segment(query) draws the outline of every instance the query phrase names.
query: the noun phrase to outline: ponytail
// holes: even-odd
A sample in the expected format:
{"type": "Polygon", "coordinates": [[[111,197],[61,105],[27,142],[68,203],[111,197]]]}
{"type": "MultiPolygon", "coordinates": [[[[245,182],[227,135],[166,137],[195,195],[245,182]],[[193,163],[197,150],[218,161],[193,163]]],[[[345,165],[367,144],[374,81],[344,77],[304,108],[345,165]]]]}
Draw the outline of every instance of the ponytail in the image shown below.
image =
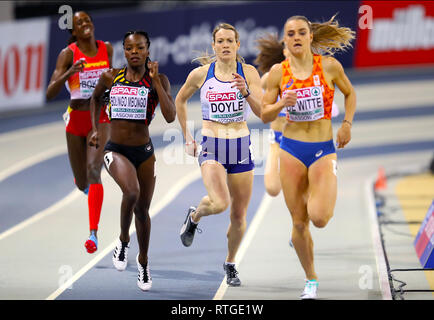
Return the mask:
{"type": "Polygon", "coordinates": [[[259,49],[259,53],[256,58],[253,62],[258,66],[258,70],[262,75],[269,71],[273,65],[281,62],[285,60],[285,56],[283,52],[284,48],[284,44],[283,41],[279,40],[277,34],[268,34],[264,37],[256,40],[257,44],[257,48],[259,49]]]}

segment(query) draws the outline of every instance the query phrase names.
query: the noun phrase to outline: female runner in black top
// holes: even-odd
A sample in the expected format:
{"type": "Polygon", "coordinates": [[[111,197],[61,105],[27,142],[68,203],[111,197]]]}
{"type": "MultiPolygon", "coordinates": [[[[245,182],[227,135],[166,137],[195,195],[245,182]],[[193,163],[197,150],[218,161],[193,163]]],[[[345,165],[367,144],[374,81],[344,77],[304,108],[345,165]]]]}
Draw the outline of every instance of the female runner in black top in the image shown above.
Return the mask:
{"type": "Polygon", "coordinates": [[[121,234],[113,255],[113,262],[118,271],[126,270],[128,247],[130,241],[129,230],[134,211],[137,236],[140,251],[136,258],[139,274],[137,285],[144,291],[151,289],[152,283],[149,271],[147,254],[149,245],[151,223],[149,215],[149,209],[154,190],[156,178],[154,172],[155,157],[152,142],[149,135],[148,127],[153,118],[156,107],[159,102],[164,119],[169,123],[175,120],[176,110],[174,102],[170,92],[170,84],[167,76],[158,73],[158,62],[152,62],[149,58],[149,51],[150,41],[147,33],[142,31],[132,31],[125,34],[124,39],[124,53],[128,63],[124,69],[111,69],[103,73],[93,93],[91,101],[92,127],[93,132],[89,143],[96,147],[104,147],[104,163],[106,168],[123,192],[121,207],[121,234]],[[111,127],[109,140],[105,146],[98,146],[98,126],[96,117],[102,104],[102,100],[106,89],[110,89],[110,102],[109,106],[111,123],[111,127]]]}

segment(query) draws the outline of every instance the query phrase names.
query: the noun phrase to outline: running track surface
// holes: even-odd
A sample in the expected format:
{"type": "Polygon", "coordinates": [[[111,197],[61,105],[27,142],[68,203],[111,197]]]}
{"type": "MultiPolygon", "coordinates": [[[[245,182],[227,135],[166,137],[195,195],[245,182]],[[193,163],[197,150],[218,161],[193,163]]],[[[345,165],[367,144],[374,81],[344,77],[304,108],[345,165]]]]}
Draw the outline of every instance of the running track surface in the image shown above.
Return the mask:
{"type": "MultiPolygon", "coordinates": [[[[253,192],[247,215],[248,229],[237,257],[242,287],[226,288],[222,264],[226,255],[226,232],[228,224],[228,212],[202,219],[200,227],[204,231],[196,236],[193,245],[187,249],[179,242],[179,231],[189,206],[197,204],[205,193],[197,162],[183,153],[180,127],[177,122],[167,125],[159,112],[150,130],[157,156],[157,183],[151,208],[152,226],[149,256],[153,285],[151,292],[142,292],[136,287],[137,271],[135,260],[138,249],[133,225],[127,268],[123,273],[115,270],[111,261],[112,250],[119,233],[119,208],[121,197],[120,189],[103,169],[104,201],[99,234],[99,249],[93,256],[86,253],[83,245],[88,235],[87,198],[74,187],[66,150],[62,118],[63,108],[52,108],[45,111],[18,117],[11,116],[0,118],[0,233],[0,266],[0,299],[117,299],[169,300],[252,299],[285,300],[297,299],[303,287],[303,273],[294,250],[289,246],[291,221],[281,193],[276,199],[265,195],[263,181],[264,160],[268,149],[268,127],[252,116],[249,120],[256,162],[253,192]]],[[[381,78],[381,82],[354,81],[358,99],[358,109],[354,122],[350,146],[338,152],[338,198],[334,217],[326,228],[321,230],[312,227],[317,272],[320,280],[319,298],[330,300],[340,299],[374,300],[387,298],[380,284],[384,275],[378,267],[378,258],[374,239],[375,223],[368,214],[370,209],[366,185],[374,179],[380,165],[390,172],[402,170],[403,166],[425,167],[431,159],[434,149],[434,95],[433,91],[434,77],[424,76],[381,78]],[[363,270],[372,270],[369,286],[363,286],[363,270]]],[[[193,121],[195,133],[200,129],[200,107],[196,101],[189,105],[189,119],[193,121]]],[[[412,238],[398,244],[408,249],[402,263],[416,265],[418,261],[411,249],[412,238]]],[[[333,121],[335,134],[343,112],[343,99],[337,90],[336,99],[342,114],[333,121]]],[[[429,286],[425,275],[412,279],[420,286],[429,286]]],[[[432,299],[431,294],[415,294],[409,298],[432,299]]]]}

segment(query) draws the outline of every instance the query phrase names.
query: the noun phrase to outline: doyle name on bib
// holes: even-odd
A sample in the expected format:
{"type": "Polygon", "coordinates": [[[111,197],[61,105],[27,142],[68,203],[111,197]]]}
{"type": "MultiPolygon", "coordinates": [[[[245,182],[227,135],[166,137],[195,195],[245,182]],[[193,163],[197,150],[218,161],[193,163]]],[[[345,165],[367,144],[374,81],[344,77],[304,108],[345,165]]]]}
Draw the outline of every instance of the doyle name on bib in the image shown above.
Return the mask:
{"type": "Polygon", "coordinates": [[[243,121],[244,111],[244,99],[240,92],[236,92],[216,93],[208,92],[208,100],[210,104],[209,113],[209,119],[212,120],[225,123],[226,122],[236,122],[243,121]]]}

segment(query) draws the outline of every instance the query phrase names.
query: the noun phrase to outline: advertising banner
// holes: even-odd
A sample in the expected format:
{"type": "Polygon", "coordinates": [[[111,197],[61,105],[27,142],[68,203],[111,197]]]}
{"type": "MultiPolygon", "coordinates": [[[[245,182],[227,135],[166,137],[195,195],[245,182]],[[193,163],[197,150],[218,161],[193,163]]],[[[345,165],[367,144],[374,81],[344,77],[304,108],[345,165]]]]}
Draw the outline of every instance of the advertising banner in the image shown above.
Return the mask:
{"type": "Polygon", "coordinates": [[[372,26],[361,29],[360,27],[357,37],[357,41],[355,61],[355,66],[361,68],[365,67],[430,64],[434,64],[434,1],[364,1],[360,4],[366,9],[366,13],[372,13],[372,26]]]}
{"type": "Polygon", "coordinates": [[[434,201],[433,201],[421,225],[418,233],[414,242],[415,249],[418,257],[423,268],[434,268],[434,201]]]}
{"type": "Polygon", "coordinates": [[[21,108],[34,108],[41,107],[45,101],[46,75],[47,67],[46,63],[48,50],[49,31],[50,21],[47,17],[39,19],[33,19],[15,22],[8,22],[0,23],[0,32],[1,36],[0,47],[0,112],[8,110],[15,110],[21,108]]]}
{"type": "MultiPolygon", "coordinates": [[[[91,14],[95,27],[95,35],[97,39],[111,42],[114,48],[113,66],[122,67],[126,62],[124,56],[122,42],[124,34],[131,30],[144,30],[150,35],[151,43],[150,49],[151,59],[159,62],[160,72],[167,75],[172,85],[182,84],[190,71],[199,65],[190,61],[205,51],[211,52],[212,31],[219,22],[226,22],[235,26],[239,33],[241,45],[239,53],[245,58],[246,62],[252,64],[258,52],[256,46],[256,39],[268,33],[275,33],[282,37],[283,25],[291,15],[305,15],[309,20],[322,22],[329,20],[334,14],[338,13],[337,18],[340,24],[355,30],[357,23],[359,1],[354,1],[263,1],[236,5],[228,4],[220,5],[216,4],[203,7],[152,12],[120,12],[108,14],[91,14]]],[[[57,21],[54,17],[51,23],[49,65],[49,75],[54,71],[57,54],[66,46],[70,33],[66,30],[61,30],[57,21]]],[[[353,48],[346,52],[336,54],[336,58],[346,67],[351,67],[353,62],[353,48]]],[[[60,96],[64,99],[68,96],[65,89],[60,96]]]]}

